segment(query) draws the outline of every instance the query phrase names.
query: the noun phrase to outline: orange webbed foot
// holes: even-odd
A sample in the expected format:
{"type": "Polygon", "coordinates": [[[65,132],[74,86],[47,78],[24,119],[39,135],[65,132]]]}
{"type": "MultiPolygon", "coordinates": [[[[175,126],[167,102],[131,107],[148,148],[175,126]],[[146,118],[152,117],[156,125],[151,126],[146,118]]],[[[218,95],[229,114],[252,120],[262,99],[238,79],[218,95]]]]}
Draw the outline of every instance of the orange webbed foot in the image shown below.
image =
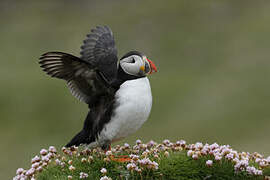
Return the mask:
{"type": "Polygon", "coordinates": [[[113,161],[125,163],[126,162],[130,162],[131,160],[131,158],[127,155],[122,155],[117,157],[111,156],[111,160],[113,161]]]}
{"type": "MultiPolygon", "coordinates": [[[[130,162],[131,160],[131,158],[127,155],[121,155],[116,157],[113,155],[111,155],[110,158],[112,161],[124,163],[126,162],[130,162]]],[[[111,149],[111,145],[109,145],[109,150],[108,148],[109,152],[111,149]]],[[[107,152],[106,150],[105,153],[107,152]]]]}

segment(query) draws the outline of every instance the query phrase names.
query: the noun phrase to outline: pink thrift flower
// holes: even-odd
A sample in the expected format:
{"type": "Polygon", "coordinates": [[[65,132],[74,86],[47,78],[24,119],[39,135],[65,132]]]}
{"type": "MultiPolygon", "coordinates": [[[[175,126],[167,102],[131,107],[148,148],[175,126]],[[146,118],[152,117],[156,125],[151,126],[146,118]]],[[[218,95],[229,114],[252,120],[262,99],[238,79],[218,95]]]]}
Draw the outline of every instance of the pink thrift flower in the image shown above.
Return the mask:
{"type": "Polygon", "coordinates": [[[106,168],[103,168],[99,171],[103,174],[106,174],[107,172],[106,168]]]}
{"type": "Polygon", "coordinates": [[[130,164],[127,164],[126,168],[131,171],[132,170],[136,168],[137,167],[136,164],[132,163],[128,163],[130,164]]]}
{"type": "Polygon", "coordinates": [[[127,143],[125,143],[124,146],[126,148],[130,148],[130,145],[127,143]]]}
{"type": "Polygon", "coordinates": [[[139,139],[137,140],[136,141],[137,146],[138,145],[142,143],[143,142],[139,139]]]}
{"type": "Polygon", "coordinates": [[[40,166],[36,168],[36,171],[40,172],[44,169],[42,168],[44,167],[40,166]]]}
{"type": "Polygon", "coordinates": [[[198,160],[198,158],[199,158],[197,154],[193,154],[192,157],[194,160],[198,160]]]}
{"type": "Polygon", "coordinates": [[[50,146],[49,148],[49,152],[54,153],[58,152],[57,151],[55,147],[54,146],[50,146]]]}
{"type": "Polygon", "coordinates": [[[198,150],[202,149],[203,148],[203,144],[201,142],[197,142],[195,145],[195,149],[198,150]]]}
{"type": "Polygon", "coordinates": [[[17,175],[19,175],[23,173],[24,169],[22,168],[18,168],[16,172],[17,175]]]}
{"type": "Polygon", "coordinates": [[[32,164],[32,168],[36,168],[35,169],[38,167],[40,163],[39,162],[35,162],[37,163],[32,164]]]}
{"type": "Polygon", "coordinates": [[[35,168],[31,168],[26,172],[26,176],[32,176],[35,172],[35,168]]]}
{"type": "Polygon", "coordinates": [[[101,180],[112,180],[110,177],[104,176],[99,179],[101,180]]]}
{"type": "Polygon", "coordinates": [[[61,161],[59,159],[55,159],[56,166],[57,165],[61,165],[61,161]]]}
{"type": "Polygon", "coordinates": [[[222,156],[218,155],[214,157],[216,158],[215,159],[216,161],[220,161],[222,158],[222,156]]]}
{"type": "Polygon", "coordinates": [[[88,177],[88,174],[83,172],[80,172],[80,179],[84,179],[88,177]]]}
{"type": "Polygon", "coordinates": [[[75,167],[71,165],[70,167],[69,165],[69,170],[72,171],[74,171],[76,168],[75,167]]]}
{"type": "Polygon", "coordinates": [[[210,145],[210,149],[214,150],[215,149],[219,148],[219,145],[216,143],[214,143],[210,145]]]}
{"type": "Polygon", "coordinates": [[[45,149],[41,149],[40,153],[43,157],[44,156],[49,152],[45,149]]]}
{"type": "Polygon", "coordinates": [[[189,157],[193,155],[194,153],[194,151],[190,150],[187,151],[187,156],[189,156],[189,157]]]}
{"type": "Polygon", "coordinates": [[[152,140],[148,142],[147,145],[149,147],[153,147],[156,143],[152,140]]]}
{"type": "Polygon", "coordinates": [[[211,160],[207,160],[206,162],[206,166],[211,167],[213,165],[213,161],[211,160]]]}
{"type": "Polygon", "coordinates": [[[34,156],[36,157],[32,158],[31,163],[39,162],[41,160],[39,156],[34,156]]]}

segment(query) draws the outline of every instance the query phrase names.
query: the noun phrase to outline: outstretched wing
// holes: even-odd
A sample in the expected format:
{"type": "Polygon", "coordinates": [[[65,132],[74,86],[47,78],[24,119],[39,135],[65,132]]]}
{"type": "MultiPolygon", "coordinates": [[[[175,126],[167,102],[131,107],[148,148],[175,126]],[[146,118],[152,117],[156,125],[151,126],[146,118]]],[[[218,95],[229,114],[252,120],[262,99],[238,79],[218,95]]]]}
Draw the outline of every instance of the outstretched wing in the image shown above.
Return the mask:
{"type": "Polygon", "coordinates": [[[96,99],[99,94],[107,92],[106,91],[105,87],[100,80],[96,71],[93,67],[86,62],[77,57],[66,53],[60,52],[49,52],[42,55],[39,62],[42,69],[49,75],[56,78],[62,79],[67,81],[67,84],[72,94],[77,98],[85,103],[90,104],[96,99]]]}
{"type": "Polygon", "coordinates": [[[87,39],[84,40],[84,44],[82,46],[81,54],[81,58],[79,58],[69,54],[60,52],[49,52],[42,55],[39,62],[43,70],[49,75],[53,77],[66,80],[69,88],[71,92],[75,97],[84,102],[90,105],[101,95],[114,93],[114,89],[109,88],[111,82],[112,82],[117,78],[118,60],[117,55],[117,51],[115,45],[113,34],[110,28],[106,26],[102,27],[98,26],[96,28],[91,30],[91,33],[87,35],[87,39]]]}
{"type": "Polygon", "coordinates": [[[87,39],[84,40],[84,44],[81,47],[81,59],[90,64],[94,67],[97,67],[108,82],[112,81],[117,75],[118,63],[117,52],[117,48],[116,50],[113,34],[110,28],[106,26],[100,27],[102,26],[97,26],[96,28],[91,30],[91,33],[87,35],[87,39]]]}

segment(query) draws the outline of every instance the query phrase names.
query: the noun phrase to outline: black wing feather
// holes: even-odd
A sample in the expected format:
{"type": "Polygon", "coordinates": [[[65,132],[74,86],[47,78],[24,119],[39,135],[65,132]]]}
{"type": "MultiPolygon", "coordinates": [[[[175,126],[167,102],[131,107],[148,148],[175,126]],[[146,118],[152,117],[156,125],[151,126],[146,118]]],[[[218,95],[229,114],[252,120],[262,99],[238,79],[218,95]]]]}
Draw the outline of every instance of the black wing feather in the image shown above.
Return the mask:
{"type": "Polygon", "coordinates": [[[101,26],[97,26],[96,28],[91,30],[91,33],[87,35],[87,39],[84,40],[84,44],[81,47],[81,59],[91,64],[92,66],[97,67],[109,82],[114,81],[112,80],[116,78],[117,74],[118,65],[117,50],[115,46],[115,42],[114,39],[113,34],[110,28],[106,26],[102,27],[101,26]]]}
{"type": "Polygon", "coordinates": [[[42,69],[49,75],[56,78],[62,79],[67,81],[67,84],[72,94],[73,95],[80,100],[88,104],[90,104],[97,94],[96,88],[94,83],[97,79],[95,70],[88,64],[79,58],[69,54],[60,52],[49,52],[42,55],[39,62],[42,69]]]}

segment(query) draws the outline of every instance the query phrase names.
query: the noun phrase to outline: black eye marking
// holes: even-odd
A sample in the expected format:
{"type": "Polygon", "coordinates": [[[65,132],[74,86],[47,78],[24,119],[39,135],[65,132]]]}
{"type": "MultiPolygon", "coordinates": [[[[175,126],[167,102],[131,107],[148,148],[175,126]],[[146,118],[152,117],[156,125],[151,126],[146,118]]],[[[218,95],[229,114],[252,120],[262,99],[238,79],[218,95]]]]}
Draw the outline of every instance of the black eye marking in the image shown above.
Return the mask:
{"type": "Polygon", "coordinates": [[[132,57],[132,59],[131,63],[135,63],[135,58],[132,57]]]}

